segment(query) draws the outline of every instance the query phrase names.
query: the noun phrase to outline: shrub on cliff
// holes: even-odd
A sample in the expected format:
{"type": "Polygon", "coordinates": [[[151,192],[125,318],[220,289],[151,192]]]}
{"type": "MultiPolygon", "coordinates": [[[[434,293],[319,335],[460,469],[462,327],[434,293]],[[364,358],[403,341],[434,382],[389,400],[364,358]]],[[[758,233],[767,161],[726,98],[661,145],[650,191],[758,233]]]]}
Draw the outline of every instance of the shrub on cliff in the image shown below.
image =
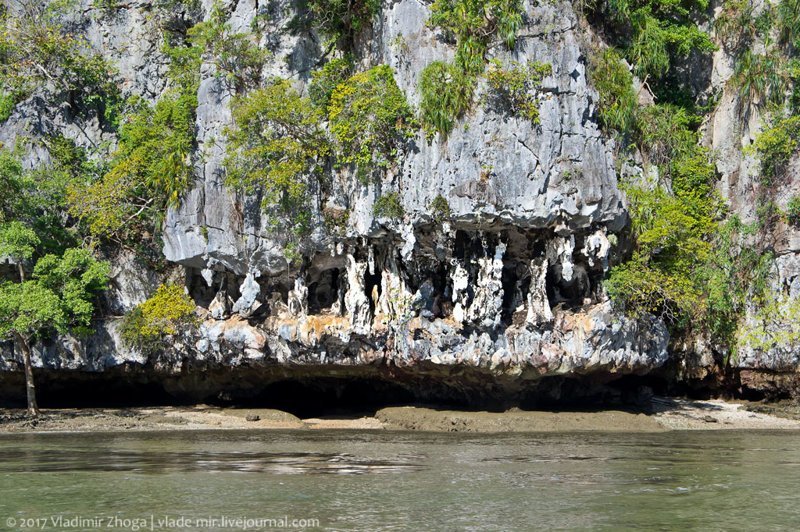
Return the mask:
{"type": "Polygon", "coordinates": [[[714,221],[708,216],[698,217],[688,213],[684,199],[660,187],[650,190],[640,187],[631,186],[625,190],[629,200],[632,229],[635,239],[634,251],[630,260],[612,269],[606,287],[613,300],[629,314],[636,316],[645,313],[660,315],[674,323],[703,312],[702,288],[697,284],[698,272],[710,253],[709,237],[714,229],[714,221]]]}
{"type": "Polygon", "coordinates": [[[0,23],[4,29],[0,33],[0,94],[2,98],[2,118],[7,119],[14,106],[36,90],[43,90],[48,98],[55,99],[68,106],[78,117],[93,109],[109,123],[114,123],[120,101],[113,68],[101,55],[92,52],[88,40],[64,25],[63,21],[73,7],[73,2],[42,2],[31,0],[23,0],[12,10],[0,10],[0,23]]]}
{"type": "Polygon", "coordinates": [[[335,58],[329,61],[321,68],[312,72],[312,76],[308,91],[311,102],[326,113],[331,99],[331,96],[338,85],[344,82],[352,75],[353,65],[350,56],[342,58],[335,58]]]}
{"type": "Polygon", "coordinates": [[[387,65],[381,65],[365,71],[358,73],[336,86],[331,95],[328,107],[328,118],[331,131],[336,142],[338,163],[355,164],[362,179],[375,168],[386,168],[393,163],[399,149],[405,141],[415,134],[417,127],[411,110],[404,95],[395,82],[391,68],[387,65]]]}
{"type": "Polygon", "coordinates": [[[632,64],[637,75],[642,78],[661,78],[666,74],[677,59],[686,58],[693,51],[709,52],[714,50],[715,46],[708,35],[699,28],[695,20],[703,17],[708,5],[708,0],[689,0],[685,2],[677,2],[665,0],[620,0],[612,2],[598,3],[598,11],[605,15],[608,25],[614,29],[614,33],[625,51],[625,56],[632,64]]]}
{"type": "Polygon", "coordinates": [[[788,200],[786,211],[786,215],[788,223],[796,227],[800,225],[800,195],[794,195],[788,200]]]}
{"type": "Polygon", "coordinates": [[[635,124],[638,99],[633,87],[633,76],[625,64],[620,54],[611,47],[590,57],[589,73],[591,82],[599,93],[598,112],[601,125],[607,130],[615,130],[623,134],[632,133],[635,124]]]}
{"type": "Polygon", "coordinates": [[[389,192],[379,197],[376,201],[373,208],[373,212],[375,216],[385,218],[396,220],[401,218],[405,213],[399,194],[396,192],[389,192]]]}
{"type": "Polygon", "coordinates": [[[193,170],[191,157],[195,146],[195,123],[196,95],[171,92],[165,95],[153,107],[142,100],[131,100],[124,124],[120,127],[118,148],[113,157],[110,169],[100,180],[87,183],[76,182],[69,187],[68,198],[71,213],[86,223],[91,234],[118,242],[140,239],[141,235],[149,231],[157,232],[164,212],[168,206],[175,206],[191,185],[193,170]]]}
{"type": "Polygon", "coordinates": [[[121,323],[120,334],[123,341],[128,347],[134,348],[146,353],[150,353],[160,348],[165,337],[178,333],[182,327],[189,327],[196,324],[197,319],[194,313],[195,305],[191,298],[185,294],[183,288],[177,285],[167,284],[158,287],[155,294],[126,314],[121,323]]]}
{"type": "Polygon", "coordinates": [[[226,164],[228,168],[227,183],[235,188],[249,192],[264,190],[262,206],[275,224],[287,226],[297,236],[309,229],[309,187],[318,184],[331,149],[327,136],[321,125],[324,114],[308,98],[300,95],[288,80],[276,79],[267,86],[235,99],[232,104],[233,126],[226,132],[228,140],[226,164]]]}
{"type": "Polygon", "coordinates": [[[201,53],[204,60],[216,67],[216,74],[226,82],[231,89],[238,91],[257,86],[261,76],[261,72],[269,55],[268,51],[260,47],[257,42],[258,35],[242,33],[234,33],[226,20],[226,15],[220,0],[215,0],[206,20],[189,29],[187,33],[189,43],[201,53]]]}
{"type": "Polygon", "coordinates": [[[454,65],[440,61],[434,61],[422,71],[420,79],[420,91],[421,95],[420,110],[420,118],[429,137],[437,132],[445,136],[451,132],[456,122],[469,108],[472,102],[473,92],[475,80],[454,65]]]}
{"type": "Polygon", "coordinates": [[[333,42],[346,49],[351,47],[354,39],[370,22],[373,17],[379,12],[381,4],[380,0],[308,0],[307,4],[310,16],[310,22],[320,28],[333,42]]]}
{"type": "Polygon", "coordinates": [[[441,28],[447,36],[455,40],[457,45],[456,64],[462,71],[470,75],[480,74],[484,69],[485,55],[492,38],[497,35],[510,50],[514,47],[518,30],[522,25],[524,12],[521,0],[435,0],[431,7],[431,16],[428,22],[430,26],[441,28]]]}
{"type": "Polygon", "coordinates": [[[552,66],[547,63],[531,62],[524,65],[514,61],[509,68],[504,68],[499,61],[492,61],[486,76],[489,87],[500,100],[509,110],[512,115],[518,115],[528,119],[535,124],[539,124],[539,104],[537,93],[543,79],[552,73],[552,66]]]}

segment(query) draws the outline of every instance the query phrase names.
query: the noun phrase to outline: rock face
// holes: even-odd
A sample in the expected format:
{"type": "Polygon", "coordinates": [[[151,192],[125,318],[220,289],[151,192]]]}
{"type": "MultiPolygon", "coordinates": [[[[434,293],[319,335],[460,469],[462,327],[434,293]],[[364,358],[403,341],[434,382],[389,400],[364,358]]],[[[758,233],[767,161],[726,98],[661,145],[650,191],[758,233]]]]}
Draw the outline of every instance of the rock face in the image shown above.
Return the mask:
{"type": "MultiPolygon", "coordinates": [[[[552,66],[539,91],[539,125],[487,103],[487,87],[479,85],[473,107],[447,138],[426,139],[420,131],[380,182],[365,185],[345,170],[331,171],[332,194],[315,198],[312,217],[320,223],[325,206],[349,211],[346,225],[336,238],[317,230],[301,245],[302,265],[287,263],[284,237],[271,231],[257,198],[244,197],[225,187],[224,130],[231,122],[231,93],[211,64],[204,64],[198,96],[196,177],[193,189],[166,215],[163,236],[165,259],[184,269],[187,288],[198,304],[202,325],[181,333],[160,352],[146,356],[123,347],[114,316],[103,320],[90,340],[59,339],[35,352],[34,365],[54,371],[107,372],[118,370],[170,375],[235,368],[270,368],[271,380],[311,371],[318,375],[365,375],[394,368],[405,377],[427,375],[467,391],[474,376],[518,391],[546,377],[594,376],[601,379],[653,371],[668,360],[666,327],[656,319],[635,322],[614,312],[600,285],[615,251],[608,238],[625,230],[627,214],[618,186],[613,142],[601,134],[596,119],[596,93],[587,82],[584,32],[570,3],[562,0],[537,4],[525,2],[526,20],[513,53],[498,44],[489,48],[489,57],[506,63],[538,61],[552,66]],[[406,214],[398,220],[373,215],[375,198],[396,191],[406,214]],[[436,221],[431,206],[437,195],[446,199],[451,213],[447,222],[436,221]]],[[[398,85],[412,105],[418,104],[419,73],[432,61],[453,59],[455,47],[428,25],[429,5],[412,0],[387,1],[367,32],[355,42],[360,66],[391,65],[398,85]]],[[[113,18],[90,16],[85,23],[90,42],[117,63],[127,91],[155,99],[165,89],[165,62],[159,52],[160,35],[149,18],[150,2],[127,2],[113,18]]],[[[316,32],[286,30],[297,9],[295,1],[277,0],[264,6],[252,0],[223,2],[233,31],[248,31],[254,18],[266,9],[268,23],[261,44],[273,53],[262,77],[286,76],[304,91],[312,69],[326,53],[316,32]]],[[[127,311],[156,287],[159,277],[145,268],[119,264],[108,306],[112,315],[127,311]]],[[[0,129],[0,140],[9,144],[27,125],[24,104],[0,129]]],[[[0,380],[19,369],[19,356],[6,349],[0,357],[0,380]]],[[[91,142],[102,140],[104,132],[88,129],[91,142]]],[[[90,0],[85,0],[85,13],[92,13],[90,0]]],[[[206,389],[197,382],[180,386],[206,389]]],[[[203,1],[206,17],[212,2],[203,1]]]]}

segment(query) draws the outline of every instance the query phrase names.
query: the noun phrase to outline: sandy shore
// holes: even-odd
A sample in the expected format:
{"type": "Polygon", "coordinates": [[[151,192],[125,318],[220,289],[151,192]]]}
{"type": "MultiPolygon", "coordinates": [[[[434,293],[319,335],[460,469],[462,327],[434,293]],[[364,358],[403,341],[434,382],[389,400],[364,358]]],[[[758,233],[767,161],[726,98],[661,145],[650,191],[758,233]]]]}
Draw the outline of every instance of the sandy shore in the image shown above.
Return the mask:
{"type": "Polygon", "coordinates": [[[670,430],[712,430],[743,429],[800,430],[800,407],[793,405],[761,405],[714,400],[698,401],[655,397],[649,414],[612,410],[584,412],[525,411],[514,408],[503,413],[444,410],[411,406],[384,408],[369,416],[311,418],[302,419],[280,410],[224,408],[202,405],[190,407],[144,407],[117,409],[105,408],[44,410],[41,417],[35,420],[26,417],[23,410],[0,409],[0,433],[51,432],[97,432],[262,429],[287,429],[310,430],[333,429],[370,430],[406,430],[448,432],[560,432],[577,431],[656,432],[670,430]]]}

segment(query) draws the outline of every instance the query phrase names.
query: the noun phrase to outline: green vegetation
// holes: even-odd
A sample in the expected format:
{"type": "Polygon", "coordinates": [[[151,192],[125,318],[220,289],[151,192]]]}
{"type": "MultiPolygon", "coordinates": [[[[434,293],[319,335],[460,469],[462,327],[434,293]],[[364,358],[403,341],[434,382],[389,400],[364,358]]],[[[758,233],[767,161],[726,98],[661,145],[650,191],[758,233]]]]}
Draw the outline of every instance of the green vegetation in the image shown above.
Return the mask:
{"type": "Polygon", "coordinates": [[[310,22],[317,26],[335,42],[345,49],[350,48],[354,39],[363,29],[369,25],[372,19],[380,10],[380,0],[307,0],[308,9],[311,17],[310,22]]]}
{"type": "MultiPolygon", "coordinates": [[[[201,51],[203,59],[216,67],[218,76],[225,80],[230,88],[238,91],[257,86],[261,77],[261,72],[269,55],[267,51],[259,47],[257,41],[258,36],[241,33],[232,33],[230,25],[225,22],[226,15],[221,3],[217,0],[213,5],[206,21],[198,23],[187,32],[189,42],[191,47],[201,51]]],[[[190,61],[198,51],[189,51],[190,61]]]]}
{"type": "Polygon", "coordinates": [[[474,79],[468,76],[460,69],[454,65],[439,61],[434,61],[423,70],[420,79],[420,91],[421,95],[420,112],[422,123],[429,136],[437,132],[445,136],[451,132],[456,122],[469,108],[472,102],[474,86],[474,79]]]}
{"type": "MultiPolygon", "coordinates": [[[[31,357],[31,350],[34,343],[45,339],[54,333],[67,333],[86,334],[90,329],[96,296],[107,287],[109,264],[95,260],[87,249],[74,248],[66,250],[62,256],[46,255],[40,258],[34,267],[32,280],[25,280],[24,269],[20,267],[21,277],[20,282],[12,283],[6,282],[0,286],[0,338],[14,341],[15,347],[22,352],[25,371],[29,413],[34,416],[38,413],[31,357]]],[[[30,244],[35,244],[29,233],[23,240],[18,256],[33,254],[30,244]]]]}
{"type": "Polygon", "coordinates": [[[450,217],[451,211],[448,200],[439,193],[432,202],[430,207],[434,220],[439,223],[444,221],[450,217]]]}
{"type": "Polygon", "coordinates": [[[328,156],[331,152],[329,140],[321,126],[322,112],[293,88],[288,80],[275,80],[267,86],[235,99],[232,104],[234,127],[228,130],[227,183],[235,188],[251,192],[264,190],[262,206],[276,224],[288,226],[297,237],[310,229],[309,187],[318,183],[328,156]]]}
{"type": "Polygon", "coordinates": [[[391,68],[386,65],[381,65],[354,75],[346,81],[337,85],[331,94],[328,115],[331,131],[337,145],[337,158],[340,163],[356,165],[361,179],[375,168],[385,168],[392,164],[399,148],[403,142],[414,135],[416,127],[412,112],[402,91],[397,87],[391,68]]]}
{"type": "Polygon", "coordinates": [[[699,29],[695,21],[704,18],[708,5],[708,0],[689,0],[682,2],[667,0],[616,0],[612,2],[598,3],[598,14],[605,16],[609,26],[613,26],[613,33],[617,38],[617,44],[624,49],[626,58],[630,61],[636,74],[643,79],[649,77],[659,79],[666,75],[677,59],[686,58],[693,51],[706,52],[714,51],[715,47],[708,35],[699,29]]]}
{"type": "Polygon", "coordinates": [[[195,305],[192,299],[185,294],[182,287],[172,284],[158,286],[155,294],[126,314],[122,321],[120,328],[120,334],[124,343],[128,346],[149,354],[158,350],[164,343],[164,339],[168,336],[177,334],[182,327],[190,327],[196,324],[195,305]]]}
{"type": "Polygon", "coordinates": [[[396,192],[390,192],[379,197],[374,204],[373,211],[376,217],[392,219],[398,219],[402,218],[405,212],[401,202],[399,194],[396,192]]]}
{"type": "Polygon", "coordinates": [[[736,61],[734,75],[731,80],[739,89],[739,95],[743,104],[751,102],[757,102],[761,104],[777,103],[783,100],[783,96],[790,83],[788,72],[784,69],[782,64],[786,59],[773,50],[765,54],[756,54],[747,49],[736,61]]]}
{"type": "Polygon", "coordinates": [[[630,315],[636,316],[646,313],[660,315],[672,323],[684,322],[688,318],[705,309],[698,273],[708,258],[711,248],[708,238],[714,233],[715,225],[711,212],[692,213],[698,206],[692,197],[687,197],[660,187],[650,190],[632,186],[625,189],[629,199],[632,227],[636,241],[632,259],[614,268],[605,286],[613,300],[630,315]]]}
{"type": "Polygon", "coordinates": [[[195,111],[197,103],[195,94],[177,94],[173,92],[164,96],[153,106],[139,100],[130,101],[125,121],[119,132],[119,146],[111,162],[110,169],[100,180],[74,183],[69,187],[68,196],[71,214],[86,223],[92,235],[119,242],[135,240],[150,230],[156,232],[159,228],[161,217],[167,206],[177,206],[181,196],[190,187],[193,174],[191,156],[195,143],[195,111]]]}
{"type": "Polygon", "coordinates": [[[114,123],[119,99],[119,93],[113,69],[103,57],[90,51],[89,43],[79,34],[65,27],[62,21],[74,6],[74,1],[40,2],[32,0],[23,0],[15,11],[0,11],[0,95],[0,118],[7,119],[16,104],[38,89],[45,91],[48,97],[68,105],[77,116],[83,116],[91,110],[95,111],[109,123],[114,123]]]}
{"type": "Polygon", "coordinates": [[[800,116],[794,115],[787,118],[778,118],[758,135],[753,145],[760,158],[762,171],[761,178],[762,184],[769,186],[777,180],[782,180],[786,165],[791,157],[797,151],[800,140],[800,116]]]}
{"type": "Polygon", "coordinates": [[[497,35],[510,50],[514,48],[517,33],[523,22],[523,9],[521,0],[435,0],[431,7],[430,26],[441,28],[447,36],[455,40],[457,45],[456,64],[467,75],[477,75],[484,71],[484,58],[492,38],[497,35]]]}
{"type": "Polygon", "coordinates": [[[598,114],[602,126],[608,131],[615,130],[625,134],[632,132],[635,124],[638,99],[633,87],[633,76],[625,65],[620,54],[611,47],[590,57],[590,68],[589,72],[592,83],[599,93],[598,114]]]}
{"type": "Polygon", "coordinates": [[[332,94],[338,85],[345,82],[352,74],[353,67],[352,60],[348,57],[343,58],[336,58],[329,61],[321,68],[313,72],[309,89],[309,98],[313,104],[327,113],[328,106],[330,102],[332,94]]]}
{"type": "Polygon", "coordinates": [[[712,252],[701,273],[700,279],[704,284],[707,301],[707,311],[703,317],[703,324],[714,341],[734,351],[737,344],[735,337],[740,326],[741,319],[745,313],[748,300],[758,302],[763,301],[767,288],[767,278],[773,259],[772,253],[760,250],[757,246],[748,245],[748,241],[755,237],[759,230],[758,223],[743,225],[738,217],[734,216],[719,225],[712,243],[712,252]]]}
{"type": "Polygon", "coordinates": [[[166,208],[178,205],[182,196],[191,188],[193,176],[193,154],[196,147],[195,123],[200,70],[203,61],[211,62],[232,90],[242,90],[257,84],[267,54],[257,46],[252,35],[232,34],[220,2],[215,2],[207,20],[188,29],[184,35],[165,31],[163,50],[170,61],[168,74],[171,88],[153,105],[134,97],[127,101],[119,130],[119,144],[107,170],[98,176],[93,171],[69,183],[67,196],[70,206],[70,213],[86,225],[90,234],[101,239],[126,244],[136,244],[141,250],[141,242],[157,236],[166,208]]]}
{"type": "Polygon", "coordinates": [[[796,50],[800,48],[800,0],[781,0],[777,7],[776,19],[781,43],[790,46],[796,50]]]}
{"type": "Polygon", "coordinates": [[[787,222],[795,227],[800,226],[800,195],[793,195],[787,203],[786,214],[787,222]]]}
{"type": "Polygon", "coordinates": [[[552,73],[552,65],[543,63],[533,62],[523,65],[517,62],[513,62],[511,68],[505,69],[499,61],[493,61],[487,74],[486,78],[490,88],[510,110],[511,114],[524,117],[536,124],[539,124],[539,109],[537,93],[543,79],[552,73]]]}
{"type": "Polygon", "coordinates": [[[737,336],[739,344],[762,352],[774,349],[779,349],[789,352],[795,352],[800,346],[800,299],[784,296],[779,299],[772,298],[760,307],[753,318],[753,322],[742,328],[737,336]]]}

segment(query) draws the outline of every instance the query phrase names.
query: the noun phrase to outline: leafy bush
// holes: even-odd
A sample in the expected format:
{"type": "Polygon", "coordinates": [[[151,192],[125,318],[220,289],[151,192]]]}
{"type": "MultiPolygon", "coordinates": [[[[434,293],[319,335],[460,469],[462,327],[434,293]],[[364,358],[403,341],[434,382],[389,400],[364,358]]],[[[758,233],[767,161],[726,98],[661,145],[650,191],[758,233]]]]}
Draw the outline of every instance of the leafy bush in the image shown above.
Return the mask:
{"type": "Polygon", "coordinates": [[[331,95],[328,115],[331,131],[337,143],[337,155],[340,162],[347,164],[356,164],[361,175],[375,167],[384,168],[390,165],[403,142],[414,135],[416,127],[412,112],[403,93],[396,84],[391,68],[386,65],[380,65],[364,72],[358,73],[336,87],[331,95]]]}
{"type": "Polygon", "coordinates": [[[456,64],[463,72],[472,75],[480,74],[484,69],[484,58],[491,38],[497,34],[509,49],[513,49],[517,33],[523,22],[523,8],[521,0],[435,0],[431,7],[431,15],[428,25],[440,28],[457,43],[456,64]]]}
{"type": "Polygon", "coordinates": [[[800,226],[800,195],[793,195],[787,203],[786,214],[788,223],[794,226],[800,226]]]}
{"type": "Polygon", "coordinates": [[[544,77],[552,74],[552,65],[543,63],[533,62],[523,65],[515,61],[510,68],[504,69],[498,61],[494,61],[486,76],[489,86],[510,109],[512,114],[522,116],[537,124],[539,123],[539,110],[537,92],[544,77]]]}
{"type": "Polygon", "coordinates": [[[593,85],[599,92],[598,113],[601,124],[608,130],[615,130],[626,135],[631,132],[635,123],[638,99],[633,87],[633,77],[616,50],[609,48],[600,53],[592,55],[590,65],[590,75],[593,85]]]}
{"type": "Polygon", "coordinates": [[[218,75],[225,79],[231,88],[240,91],[258,85],[265,62],[269,56],[269,52],[259,47],[255,36],[242,33],[232,33],[230,26],[225,20],[225,13],[219,0],[215,0],[208,17],[206,21],[198,23],[187,32],[191,45],[201,50],[205,60],[216,66],[218,75]]]}
{"type": "Polygon", "coordinates": [[[671,104],[659,104],[643,107],[636,114],[639,145],[647,155],[652,163],[659,165],[666,165],[676,157],[687,154],[696,149],[697,135],[689,129],[693,119],[685,109],[671,104]]]}
{"type": "Polygon", "coordinates": [[[89,249],[81,248],[69,248],[60,256],[49,254],[39,259],[34,268],[32,277],[40,285],[58,296],[62,307],[70,325],[76,332],[84,334],[90,332],[91,320],[94,310],[94,297],[107,287],[110,270],[110,263],[96,260],[89,249]]]}
{"type": "Polygon", "coordinates": [[[613,268],[605,286],[613,300],[629,314],[636,316],[646,313],[658,314],[674,324],[703,311],[702,291],[696,280],[698,271],[709,255],[711,249],[708,239],[714,229],[714,222],[709,218],[698,218],[687,213],[684,204],[681,199],[660,188],[653,190],[629,186],[626,190],[629,200],[633,231],[636,241],[633,257],[627,262],[613,268]]]}
{"type": "Polygon", "coordinates": [[[120,326],[120,333],[124,343],[128,346],[149,353],[158,349],[165,338],[178,333],[181,328],[196,325],[197,319],[194,313],[195,305],[191,298],[185,294],[182,287],[171,284],[159,286],[154,295],[125,315],[120,326]]]}
{"type": "Polygon", "coordinates": [[[312,17],[311,21],[332,39],[344,48],[349,48],[355,36],[370,23],[371,19],[380,11],[381,0],[308,0],[308,8],[312,17]]]}
{"type": "Polygon", "coordinates": [[[318,182],[330,151],[329,142],[321,125],[323,114],[306,98],[299,95],[288,80],[277,79],[267,86],[235,99],[232,104],[234,126],[227,131],[228,142],[226,164],[228,168],[227,183],[236,188],[251,192],[258,190],[264,190],[262,206],[272,217],[275,223],[287,222],[296,234],[306,232],[309,223],[308,192],[309,184],[318,182]]]}
{"type": "Polygon", "coordinates": [[[701,17],[708,7],[708,0],[689,0],[685,2],[675,2],[667,0],[616,0],[612,2],[598,4],[614,26],[615,34],[620,36],[626,57],[630,60],[637,75],[643,78],[650,77],[661,78],[668,72],[676,59],[687,57],[692,51],[709,52],[716,48],[708,35],[698,28],[695,19],[701,17]]]}
{"type": "Polygon", "coordinates": [[[469,109],[472,101],[474,85],[474,79],[464,74],[462,70],[454,65],[439,61],[434,61],[423,70],[420,79],[420,90],[421,94],[420,111],[422,123],[429,135],[438,132],[445,136],[451,132],[457,120],[469,109]]]}
{"type": "Polygon", "coordinates": [[[164,96],[153,106],[135,98],[130,103],[125,123],[120,127],[118,148],[111,162],[111,169],[98,181],[86,184],[76,183],[68,189],[68,198],[71,213],[88,224],[90,232],[95,235],[120,241],[130,238],[137,238],[161,215],[168,205],[177,205],[181,197],[190,187],[193,175],[191,155],[195,145],[195,113],[197,102],[195,94],[177,94],[173,92],[164,96]]]}
{"type": "Polygon", "coordinates": [[[5,29],[0,34],[0,93],[4,94],[3,108],[5,114],[9,114],[14,105],[37,88],[44,89],[50,97],[57,98],[70,107],[80,117],[91,108],[112,124],[119,101],[119,92],[112,67],[101,55],[88,52],[91,48],[87,40],[78,32],[72,31],[62,23],[72,7],[68,2],[37,2],[29,0],[20,3],[19,9],[0,12],[0,21],[5,29]]]}
{"type": "Polygon", "coordinates": [[[334,89],[340,84],[344,82],[351,76],[353,68],[352,60],[348,57],[343,58],[336,58],[329,61],[321,68],[313,72],[311,82],[309,86],[309,98],[313,104],[326,112],[334,89]]]}
{"type": "Polygon", "coordinates": [[[373,208],[373,213],[378,217],[393,219],[400,219],[405,213],[403,206],[402,206],[399,194],[395,192],[390,192],[379,197],[376,201],[373,208]]]}
{"type": "Polygon", "coordinates": [[[448,201],[439,193],[432,202],[430,207],[433,217],[436,222],[441,222],[445,220],[450,217],[451,211],[448,201]]]}
{"type": "Polygon", "coordinates": [[[8,93],[4,92],[0,92],[0,122],[6,121],[11,115],[18,102],[18,98],[13,94],[8,93]]]}
{"type": "Polygon", "coordinates": [[[800,116],[789,116],[791,117],[776,120],[768,127],[758,134],[753,145],[761,160],[762,175],[761,180],[763,184],[770,185],[777,179],[782,177],[786,165],[797,149],[800,138],[800,116]]]}

